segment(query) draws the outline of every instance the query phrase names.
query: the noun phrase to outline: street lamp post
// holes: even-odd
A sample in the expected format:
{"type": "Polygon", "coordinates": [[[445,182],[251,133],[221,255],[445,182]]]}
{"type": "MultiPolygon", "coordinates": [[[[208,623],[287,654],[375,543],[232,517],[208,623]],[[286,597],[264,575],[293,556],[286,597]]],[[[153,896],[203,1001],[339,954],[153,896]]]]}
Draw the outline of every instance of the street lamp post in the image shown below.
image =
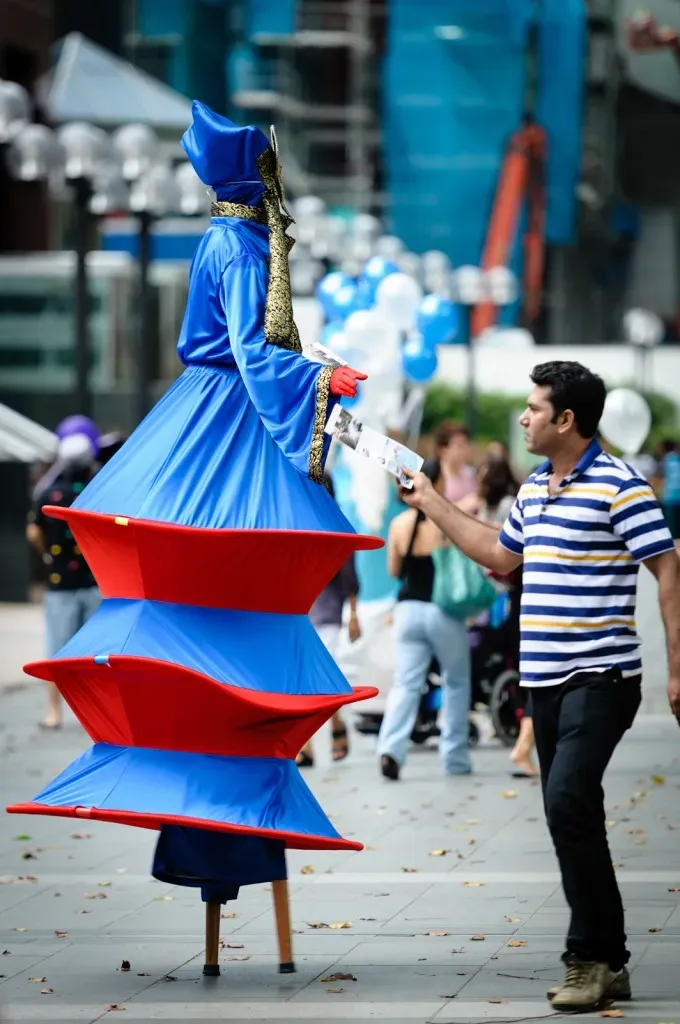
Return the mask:
{"type": "Polygon", "coordinates": [[[638,352],[637,360],[638,364],[636,374],[640,391],[645,392],[648,387],[648,365],[650,352],[661,342],[664,332],[663,322],[656,314],[645,309],[636,308],[628,310],[623,318],[623,328],[626,339],[638,352]]]}
{"type": "Polygon", "coordinates": [[[75,213],[75,231],[74,248],[76,259],[76,269],[74,281],[74,336],[75,392],[78,411],[83,415],[92,416],[91,366],[92,360],[89,325],[89,294],[87,260],[90,247],[91,207],[95,194],[95,183],[100,176],[110,173],[116,164],[116,158],[107,133],[86,122],[72,122],[61,127],[57,134],[64,156],[64,178],[73,190],[75,213]]]}
{"type": "Polygon", "coordinates": [[[143,124],[129,124],[120,128],[113,136],[113,143],[122,160],[122,172],[130,187],[129,202],[130,212],[137,218],[139,243],[138,262],[138,318],[135,401],[136,419],[141,422],[151,407],[151,390],[154,374],[154,352],[151,340],[153,325],[150,282],[149,278],[151,259],[151,231],[154,221],[180,209],[180,194],[176,177],[168,163],[163,161],[158,137],[150,126],[143,124]]]}

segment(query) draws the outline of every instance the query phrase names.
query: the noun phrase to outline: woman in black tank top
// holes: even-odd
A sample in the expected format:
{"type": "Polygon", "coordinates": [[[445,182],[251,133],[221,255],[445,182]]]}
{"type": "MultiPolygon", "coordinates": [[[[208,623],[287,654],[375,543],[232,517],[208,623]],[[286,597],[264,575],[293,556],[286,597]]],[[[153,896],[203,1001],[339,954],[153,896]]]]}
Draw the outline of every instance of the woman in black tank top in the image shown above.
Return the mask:
{"type": "MultiPolygon", "coordinates": [[[[470,655],[466,628],[463,623],[446,615],[432,602],[434,563],[428,548],[437,544],[437,534],[422,512],[417,511],[406,548],[400,558],[396,554],[396,540],[400,526],[395,519],[388,542],[388,557],[391,572],[401,580],[394,617],[396,652],[395,678],[388,696],[378,741],[382,775],[395,781],[404,762],[409,741],[416,719],[421,692],[433,657],[439,662],[443,680],[442,728],[440,742],[440,754],[446,774],[469,774],[471,770],[468,742],[468,716],[470,701],[470,655]]],[[[438,486],[442,481],[438,459],[428,459],[421,470],[438,486]]]]}

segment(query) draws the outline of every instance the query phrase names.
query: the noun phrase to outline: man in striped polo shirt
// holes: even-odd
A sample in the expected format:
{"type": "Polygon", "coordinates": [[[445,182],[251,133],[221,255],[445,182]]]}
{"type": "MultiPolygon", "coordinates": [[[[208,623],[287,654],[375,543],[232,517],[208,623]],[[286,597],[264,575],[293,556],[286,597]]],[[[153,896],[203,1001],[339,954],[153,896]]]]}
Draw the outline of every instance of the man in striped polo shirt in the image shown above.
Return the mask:
{"type": "Polygon", "coordinates": [[[668,694],[671,709],[680,724],[680,562],[657,500],[648,484],[622,461],[604,452],[595,439],[605,400],[605,387],[601,379],[576,362],[550,362],[535,367],[531,379],[534,385],[521,418],[528,450],[548,458],[521,488],[511,512],[500,533],[453,507],[437,494],[424,474],[411,474],[414,489],[400,492],[404,502],[422,510],[464,552],[481,564],[501,573],[509,573],[524,562],[520,648],[521,685],[531,688],[535,732],[547,820],[557,854],[571,921],[566,943],[564,984],[548,993],[556,1010],[589,1011],[599,1006],[606,997],[631,998],[623,908],[606,837],[602,779],[607,765],[624,732],[631,727],[640,703],[641,663],[635,620],[636,573],[643,562],[657,579],[668,650],[669,671],[668,694]]]}

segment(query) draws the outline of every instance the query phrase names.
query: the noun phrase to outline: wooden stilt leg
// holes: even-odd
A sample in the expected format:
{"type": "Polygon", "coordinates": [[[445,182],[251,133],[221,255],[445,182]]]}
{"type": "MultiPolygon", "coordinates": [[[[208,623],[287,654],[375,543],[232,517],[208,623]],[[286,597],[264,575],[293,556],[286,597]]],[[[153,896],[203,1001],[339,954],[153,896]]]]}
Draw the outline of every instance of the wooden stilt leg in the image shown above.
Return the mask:
{"type": "Polygon", "coordinates": [[[220,972],[219,961],[219,943],[221,908],[221,903],[209,902],[206,905],[206,937],[205,960],[203,971],[204,976],[219,976],[220,972]]]}
{"type": "Polygon", "coordinates": [[[279,973],[294,973],[296,969],[293,959],[288,888],[286,879],[272,882],[275,915],[279,953],[279,973]]]}

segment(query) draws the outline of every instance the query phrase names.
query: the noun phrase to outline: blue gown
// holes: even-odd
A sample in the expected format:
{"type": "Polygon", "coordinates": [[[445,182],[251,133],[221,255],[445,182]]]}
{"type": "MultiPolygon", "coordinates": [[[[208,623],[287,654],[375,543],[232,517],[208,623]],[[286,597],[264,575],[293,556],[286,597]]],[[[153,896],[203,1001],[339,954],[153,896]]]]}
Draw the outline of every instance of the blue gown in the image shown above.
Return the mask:
{"type": "Polygon", "coordinates": [[[321,483],[330,438],[323,431],[335,399],[329,392],[330,369],[308,361],[301,353],[290,305],[285,214],[275,175],[275,149],[257,128],[239,128],[195,102],[192,123],[182,142],[200,178],[216,190],[215,214],[191,264],[189,297],[177,349],[185,371],[69,509],[51,511],[67,520],[103,591],[102,607],[53,659],[27,666],[28,672],[55,683],[95,743],[30,803],[13,806],[12,811],[86,817],[161,829],[153,871],[160,879],[201,887],[204,900],[232,899],[241,884],[285,877],[284,848],[361,848],[338,835],[299,775],[293,758],[304,742],[339,706],[376,693],[370,688],[353,691],[319,640],[306,615],[313,600],[353,550],[381,546],[379,539],[358,536],[321,483]]]}

